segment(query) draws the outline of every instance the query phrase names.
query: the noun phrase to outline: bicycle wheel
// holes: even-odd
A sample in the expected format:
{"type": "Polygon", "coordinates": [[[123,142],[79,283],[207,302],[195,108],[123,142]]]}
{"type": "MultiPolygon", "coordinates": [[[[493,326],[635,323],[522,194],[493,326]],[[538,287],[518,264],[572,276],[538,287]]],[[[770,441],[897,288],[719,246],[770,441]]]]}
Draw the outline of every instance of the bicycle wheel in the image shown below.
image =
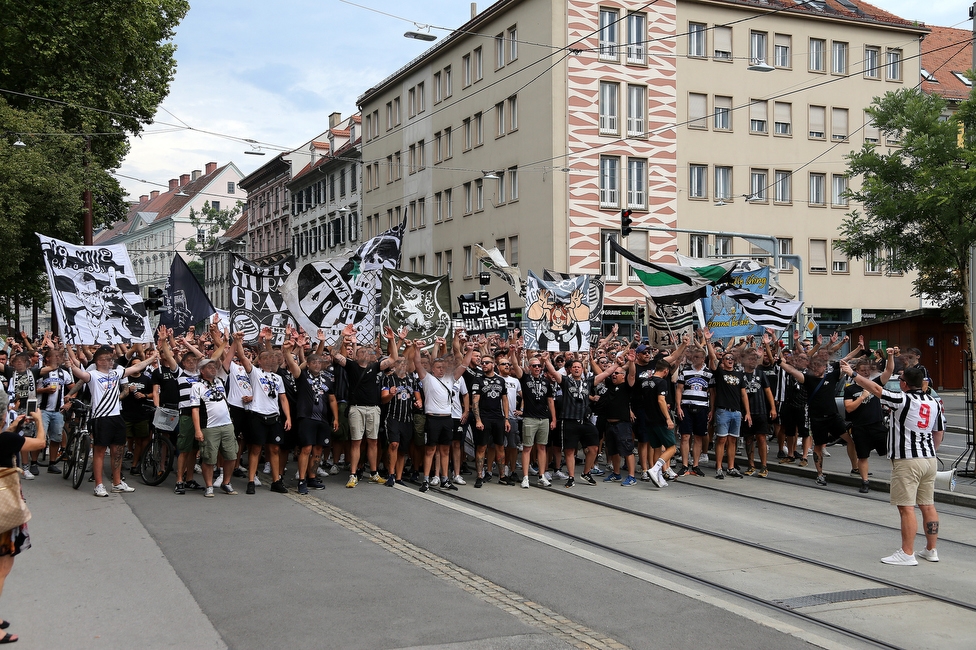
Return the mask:
{"type": "Polygon", "coordinates": [[[62,469],[62,478],[66,481],[71,475],[72,469],[74,461],[75,447],[76,449],[78,437],[72,434],[69,438],[65,448],[62,469]]]}
{"type": "Polygon", "coordinates": [[[151,486],[156,486],[164,482],[173,469],[175,454],[175,449],[171,441],[164,435],[157,434],[153,436],[146,448],[141,459],[140,464],[142,479],[145,484],[151,486]]]}
{"type": "Polygon", "coordinates": [[[80,433],[73,460],[72,467],[72,487],[77,490],[85,479],[91,442],[87,433],[80,433]]]}

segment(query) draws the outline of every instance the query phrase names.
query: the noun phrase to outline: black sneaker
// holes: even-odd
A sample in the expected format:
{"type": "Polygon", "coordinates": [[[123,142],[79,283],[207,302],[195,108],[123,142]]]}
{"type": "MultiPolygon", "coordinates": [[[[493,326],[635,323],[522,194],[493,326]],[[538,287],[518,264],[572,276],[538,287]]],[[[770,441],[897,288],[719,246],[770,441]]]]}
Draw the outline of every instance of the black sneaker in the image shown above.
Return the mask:
{"type": "MultiPolygon", "coordinates": [[[[300,495],[307,495],[309,492],[306,481],[299,481],[297,490],[300,495]]],[[[274,484],[272,484],[272,491],[274,488],[274,484]]]]}
{"type": "Polygon", "coordinates": [[[595,479],[588,473],[584,473],[580,477],[585,484],[592,485],[596,485],[595,479]]]}
{"type": "Polygon", "coordinates": [[[31,463],[29,468],[32,474],[36,475],[37,476],[41,473],[40,470],[38,463],[34,462],[32,463],[31,463]]]}
{"type": "Polygon", "coordinates": [[[232,473],[232,477],[237,478],[246,478],[246,474],[242,468],[239,467],[234,469],[232,473]]]}
{"type": "Polygon", "coordinates": [[[461,463],[461,469],[460,474],[463,475],[469,475],[472,473],[465,463],[461,463]]]}
{"type": "Polygon", "coordinates": [[[682,476],[688,473],[689,469],[686,465],[681,465],[677,472],[677,476],[682,476]]]}
{"type": "Polygon", "coordinates": [[[509,483],[509,478],[506,476],[499,476],[498,483],[498,484],[503,485],[508,485],[509,483]]]}
{"type": "Polygon", "coordinates": [[[246,492],[247,495],[254,495],[255,493],[255,485],[253,481],[247,483],[246,492]]]}
{"type": "Polygon", "coordinates": [[[323,482],[319,478],[315,477],[307,480],[307,484],[308,488],[318,490],[324,490],[325,486],[323,482]]]}
{"type": "Polygon", "coordinates": [[[421,485],[420,490],[421,493],[426,493],[429,489],[429,483],[428,481],[424,481],[421,485]]]}
{"type": "Polygon", "coordinates": [[[866,494],[870,492],[870,486],[869,482],[865,481],[863,481],[860,488],[859,487],[859,492],[863,494],[866,494]]]}
{"type": "Polygon", "coordinates": [[[704,473],[698,465],[696,465],[691,468],[691,472],[695,475],[699,477],[704,477],[705,475],[704,473]]]}
{"type": "Polygon", "coordinates": [[[204,488],[194,480],[187,481],[185,484],[186,489],[195,490],[200,490],[204,488]]]}
{"type": "Polygon", "coordinates": [[[565,488],[571,488],[575,486],[575,482],[574,477],[569,477],[565,485],[565,488]]]}
{"type": "Polygon", "coordinates": [[[186,491],[185,484],[182,482],[176,482],[174,493],[178,495],[185,495],[186,491]]]}
{"type": "Polygon", "coordinates": [[[483,485],[484,480],[480,477],[478,477],[475,482],[474,487],[477,488],[481,488],[483,485]]]}
{"type": "MultiPolygon", "coordinates": [[[[858,469],[852,469],[850,473],[852,475],[860,476],[859,475],[860,473],[858,469]]],[[[872,476],[873,474],[872,472],[868,472],[868,476],[872,476]]]]}
{"type": "Polygon", "coordinates": [[[452,482],[448,480],[447,482],[442,482],[441,487],[446,490],[457,491],[459,490],[457,486],[452,482]]]}
{"type": "MultiPolygon", "coordinates": [[[[141,470],[139,466],[135,465],[131,467],[129,471],[130,475],[135,476],[140,476],[141,474],[141,470]]],[[[51,467],[49,467],[48,471],[51,472],[51,467]]]]}
{"type": "Polygon", "coordinates": [[[391,487],[395,486],[397,482],[395,479],[394,475],[391,474],[387,480],[385,484],[386,486],[391,487]]]}
{"type": "Polygon", "coordinates": [[[270,491],[278,493],[284,494],[288,493],[288,489],[283,485],[283,481],[280,479],[271,483],[270,491]]]}

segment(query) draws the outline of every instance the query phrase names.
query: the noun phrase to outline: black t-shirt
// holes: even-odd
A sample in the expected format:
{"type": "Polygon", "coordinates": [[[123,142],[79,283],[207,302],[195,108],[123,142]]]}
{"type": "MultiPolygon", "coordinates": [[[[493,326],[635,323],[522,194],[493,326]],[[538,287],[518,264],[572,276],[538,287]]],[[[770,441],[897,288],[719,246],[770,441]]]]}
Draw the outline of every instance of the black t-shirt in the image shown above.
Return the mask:
{"type": "Polygon", "coordinates": [[[809,412],[811,418],[819,418],[832,417],[838,415],[835,399],[837,385],[840,379],[840,366],[834,366],[827,371],[822,378],[814,376],[807,371],[803,371],[804,379],[803,384],[806,388],[808,396],[809,412]]]}
{"type": "Polygon", "coordinates": [[[607,384],[607,391],[601,398],[601,413],[609,420],[630,421],[631,408],[630,410],[631,397],[634,391],[633,387],[628,384],[626,379],[619,384],[614,384],[609,378],[603,383],[607,384]]]}
{"type": "Polygon", "coordinates": [[[380,362],[374,362],[369,364],[364,368],[350,358],[345,365],[345,369],[348,376],[349,386],[349,405],[368,406],[379,406],[382,376],[380,369],[380,362]]]}
{"type": "Polygon", "coordinates": [[[766,389],[770,387],[767,376],[763,368],[757,368],[751,372],[743,372],[745,382],[745,386],[749,401],[750,413],[753,418],[757,416],[765,416],[768,412],[768,403],[766,397],[766,389]]]}
{"type": "Polygon", "coordinates": [[[7,468],[16,467],[14,456],[20,452],[25,442],[25,438],[18,433],[10,432],[0,433],[0,467],[7,468]]]}
{"type": "Polygon", "coordinates": [[[159,385],[159,402],[160,406],[176,407],[180,402],[180,388],[178,380],[179,376],[183,374],[181,369],[172,370],[163,364],[156,370],[152,372],[151,381],[155,384],[159,385]]]}
{"type": "MultiPolygon", "coordinates": [[[[882,422],[883,420],[883,414],[881,400],[875,397],[871,394],[867,393],[864,402],[853,411],[846,414],[846,419],[850,421],[854,427],[863,427],[882,422]]],[[[859,398],[862,392],[867,392],[862,387],[855,383],[853,383],[845,387],[844,394],[844,400],[855,400],[859,398]]],[[[874,378],[874,382],[881,385],[880,378],[874,378]]]]}
{"type": "Polygon", "coordinates": [[[632,391],[632,398],[634,402],[633,406],[638,407],[646,396],[646,390],[653,390],[654,380],[654,363],[646,365],[635,364],[636,371],[634,387],[638,390],[632,391]]]}
{"type": "MultiPolygon", "coordinates": [[[[331,421],[331,410],[328,405],[329,401],[329,395],[334,393],[334,377],[332,373],[324,369],[316,375],[312,375],[307,368],[303,368],[298,380],[292,380],[297,392],[296,408],[298,418],[308,418],[318,421],[331,421]]],[[[286,392],[289,384],[285,382],[286,392]]]]}
{"type": "Polygon", "coordinates": [[[413,406],[415,399],[415,394],[419,389],[419,383],[411,374],[400,378],[395,372],[384,378],[383,388],[391,393],[392,397],[387,406],[386,420],[391,420],[401,422],[412,422],[414,413],[413,406]]]}
{"type": "Polygon", "coordinates": [[[127,396],[121,399],[121,416],[128,422],[140,422],[150,420],[153,414],[153,402],[151,396],[154,384],[151,373],[144,371],[142,373],[126,378],[123,382],[131,387],[127,396]],[[135,396],[137,392],[147,396],[140,399],[135,396]]]}
{"type": "Polygon", "coordinates": [[[651,377],[650,386],[640,389],[644,399],[643,406],[647,415],[648,421],[651,426],[664,427],[667,425],[667,419],[661,410],[659,399],[663,395],[670,409],[672,401],[669,395],[669,380],[665,377],[651,377]]]}
{"type": "Polygon", "coordinates": [[[548,419],[550,415],[549,404],[549,399],[554,397],[555,390],[551,381],[541,374],[537,380],[530,373],[526,372],[521,376],[520,381],[523,404],[523,418],[543,418],[548,419]]]}
{"type": "Polygon", "coordinates": [[[737,370],[727,371],[720,367],[713,370],[713,384],[715,388],[715,408],[719,408],[734,411],[740,411],[744,410],[741,391],[745,386],[745,379],[743,373],[737,370]]]}
{"type": "Polygon", "coordinates": [[[777,390],[780,367],[774,364],[770,364],[768,365],[761,365],[759,368],[765,376],[769,387],[774,395],[775,397],[777,390]]]}
{"type": "MultiPolygon", "coordinates": [[[[500,375],[495,374],[491,376],[484,375],[476,380],[471,391],[473,395],[480,395],[479,404],[480,419],[495,418],[504,418],[502,406],[502,396],[506,395],[507,391],[504,380],[500,375]]],[[[514,405],[509,404],[509,409],[514,409],[514,405]]]]}

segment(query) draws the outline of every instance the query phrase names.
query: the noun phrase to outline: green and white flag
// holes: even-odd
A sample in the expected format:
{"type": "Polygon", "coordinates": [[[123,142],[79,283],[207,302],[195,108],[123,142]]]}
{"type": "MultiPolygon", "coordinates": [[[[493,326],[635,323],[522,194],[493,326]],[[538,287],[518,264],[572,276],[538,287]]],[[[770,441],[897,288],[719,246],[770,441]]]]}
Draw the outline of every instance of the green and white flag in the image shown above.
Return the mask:
{"type": "Polygon", "coordinates": [[[646,293],[658,304],[671,304],[688,305],[705,296],[706,287],[729,281],[733,270],[738,265],[737,261],[718,262],[697,267],[691,267],[668,264],[655,263],[640,259],[611,239],[609,243],[615,252],[629,262],[631,268],[645,286],[646,293]]]}
{"type": "Polygon", "coordinates": [[[448,276],[430,276],[389,269],[382,269],[382,278],[380,322],[382,327],[389,326],[396,332],[407,330],[406,338],[417,341],[420,346],[426,348],[432,347],[439,336],[449,342],[452,329],[450,286],[448,276]]]}

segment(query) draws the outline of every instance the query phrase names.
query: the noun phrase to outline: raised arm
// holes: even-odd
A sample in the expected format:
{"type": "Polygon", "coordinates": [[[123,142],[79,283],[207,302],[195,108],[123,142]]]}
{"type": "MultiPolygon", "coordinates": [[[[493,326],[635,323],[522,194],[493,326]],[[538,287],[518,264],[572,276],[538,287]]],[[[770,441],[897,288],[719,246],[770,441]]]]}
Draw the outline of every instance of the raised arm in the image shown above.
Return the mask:
{"type": "MultiPolygon", "coordinates": [[[[780,364],[781,368],[790,375],[796,379],[798,383],[803,384],[804,382],[804,377],[803,373],[788,363],[784,359],[780,364]]],[[[847,362],[843,362],[845,366],[847,362]]]]}
{"type": "Polygon", "coordinates": [[[294,358],[292,353],[295,347],[294,341],[289,340],[285,340],[282,346],[283,356],[287,367],[294,378],[298,379],[301,374],[301,368],[294,358]]]}
{"type": "Polygon", "coordinates": [[[123,376],[128,377],[139,374],[154,361],[158,358],[158,353],[154,351],[143,360],[134,365],[126,367],[123,371],[123,376]]]}
{"type": "Polygon", "coordinates": [[[82,382],[87,383],[91,380],[91,374],[81,368],[81,365],[72,346],[68,345],[66,349],[73,376],[82,382]]]}
{"type": "Polygon", "coordinates": [[[894,357],[894,348],[886,348],[886,360],[885,367],[881,375],[881,382],[883,386],[889,381],[894,371],[895,366],[894,357]]]}
{"type": "Polygon", "coordinates": [[[869,392],[876,397],[881,398],[884,388],[872,380],[856,374],[852,367],[845,361],[841,361],[840,368],[842,372],[853,378],[854,382],[865,390],[869,392]]]}
{"type": "Polygon", "coordinates": [[[685,334],[682,338],[681,342],[671,354],[664,358],[671,366],[675,366],[680,361],[691,341],[691,337],[689,334],[685,334]]]}
{"type": "Polygon", "coordinates": [[[253,365],[244,352],[243,346],[244,332],[235,332],[233,335],[234,345],[234,349],[241,365],[247,374],[252,373],[253,365]]]}

